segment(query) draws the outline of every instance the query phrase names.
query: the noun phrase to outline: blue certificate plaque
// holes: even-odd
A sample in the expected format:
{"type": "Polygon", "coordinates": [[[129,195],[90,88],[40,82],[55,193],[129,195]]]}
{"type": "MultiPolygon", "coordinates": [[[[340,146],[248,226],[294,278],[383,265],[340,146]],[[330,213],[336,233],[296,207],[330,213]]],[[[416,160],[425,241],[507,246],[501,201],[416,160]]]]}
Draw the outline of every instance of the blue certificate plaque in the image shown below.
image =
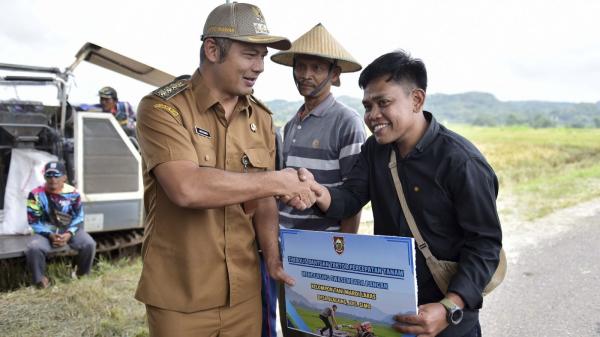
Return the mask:
{"type": "Polygon", "coordinates": [[[300,331],[310,335],[329,335],[325,321],[329,320],[335,336],[357,336],[359,332],[368,330],[376,336],[401,336],[390,326],[394,323],[393,316],[399,314],[417,314],[417,288],[415,268],[415,254],[414,239],[405,237],[361,235],[341,233],[280,229],[283,264],[285,271],[296,279],[296,284],[292,287],[285,286],[285,305],[288,328],[300,331]],[[329,315],[333,309],[334,304],[335,308],[333,315],[329,315]]]}

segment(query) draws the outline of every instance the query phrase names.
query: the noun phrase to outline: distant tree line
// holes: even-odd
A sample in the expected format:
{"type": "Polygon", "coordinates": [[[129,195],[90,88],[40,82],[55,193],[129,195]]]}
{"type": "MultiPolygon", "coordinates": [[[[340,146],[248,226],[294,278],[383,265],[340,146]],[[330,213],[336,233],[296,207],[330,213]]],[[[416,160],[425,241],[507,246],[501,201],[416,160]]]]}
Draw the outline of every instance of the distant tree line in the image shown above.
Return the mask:
{"type": "MultiPolygon", "coordinates": [[[[592,103],[579,103],[532,101],[499,101],[493,94],[478,92],[465,93],[449,95],[445,94],[433,94],[428,96],[425,106],[425,110],[432,112],[438,120],[447,123],[461,123],[482,126],[508,126],[521,125],[536,128],[566,127],[579,128],[600,128],[600,102],[592,103]]],[[[274,100],[265,102],[274,113],[274,118],[277,125],[283,125],[296,113],[303,101],[297,101],[274,100]]],[[[362,115],[364,111],[360,99],[346,96],[340,96],[339,100],[355,109],[362,115]]]]}

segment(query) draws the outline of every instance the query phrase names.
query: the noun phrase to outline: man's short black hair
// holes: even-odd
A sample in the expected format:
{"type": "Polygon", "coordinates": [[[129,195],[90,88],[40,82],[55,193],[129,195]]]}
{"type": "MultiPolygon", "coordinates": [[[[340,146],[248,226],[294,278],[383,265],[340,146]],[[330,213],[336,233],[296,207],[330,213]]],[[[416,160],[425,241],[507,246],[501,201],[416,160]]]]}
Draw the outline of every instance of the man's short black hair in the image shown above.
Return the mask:
{"type": "MultiPolygon", "coordinates": [[[[219,58],[218,63],[223,63],[228,53],[233,41],[231,39],[216,37],[212,37],[213,40],[214,38],[215,43],[219,49],[219,58]]],[[[200,53],[200,62],[201,64],[205,62],[206,57],[204,48],[205,46],[204,41],[201,46],[200,53]]]]}
{"type": "Polygon", "coordinates": [[[400,84],[404,83],[408,83],[412,84],[426,92],[427,82],[427,75],[425,66],[422,59],[414,58],[404,51],[400,50],[380,56],[367,66],[361,73],[359,79],[359,85],[361,89],[365,89],[370,82],[382,76],[388,76],[387,81],[393,81],[400,84]]]}

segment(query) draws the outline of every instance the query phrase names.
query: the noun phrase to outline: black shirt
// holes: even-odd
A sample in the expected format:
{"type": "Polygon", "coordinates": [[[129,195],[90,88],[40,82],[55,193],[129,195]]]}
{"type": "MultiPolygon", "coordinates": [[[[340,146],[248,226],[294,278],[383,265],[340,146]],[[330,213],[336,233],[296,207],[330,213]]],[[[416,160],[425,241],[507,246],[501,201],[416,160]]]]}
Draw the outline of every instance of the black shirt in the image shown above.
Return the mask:
{"type": "MultiPolygon", "coordinates": [[[[401,158],[394,144],[378,144],[372,135],[363,145],[360,156],[349,176],[340,187],[330,189],[332,201],[326,216],[343,219],[358,212],[370,199],[374,217],[374,234],[413,237],[403,214],[388,165],[391,150],[396,151],[398,171],[408,205],[424,239],[428,244],[434,256],[440,259],[459,262],[459,270],[450,283],[448,291],[457,293],[464,299],[466,307],[463,323],[445,330],[440,336],[462,336],[478,321],[478,310],[482,304],[482,292],[497,268],[501,246],[502,234],[496,207],[496,199],[498,191],[498,180],[493,170],[478,149],[468,140],[439,124],[431,114],[425,110],[424,114],[429,123],[427,131],[415,147],[405,158],[401,158]]],[[[419,304],[437,302],[444,297],[432,277],[421,253],[417,248],[417,261],[416,266],[419,304]]]]}

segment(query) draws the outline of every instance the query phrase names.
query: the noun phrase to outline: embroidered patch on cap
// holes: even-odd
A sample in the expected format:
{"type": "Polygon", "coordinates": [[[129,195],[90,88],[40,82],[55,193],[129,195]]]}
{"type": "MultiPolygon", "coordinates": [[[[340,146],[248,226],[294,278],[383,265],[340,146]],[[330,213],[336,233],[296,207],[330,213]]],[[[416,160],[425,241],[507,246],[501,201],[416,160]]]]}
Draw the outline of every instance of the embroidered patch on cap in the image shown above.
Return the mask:
{"type": "Polygon", "coordinates": [[[261,23],[253,23],[255,29],[255,33],[258,34],[269,34],[269,31],[266,25],[261,23]]]}

